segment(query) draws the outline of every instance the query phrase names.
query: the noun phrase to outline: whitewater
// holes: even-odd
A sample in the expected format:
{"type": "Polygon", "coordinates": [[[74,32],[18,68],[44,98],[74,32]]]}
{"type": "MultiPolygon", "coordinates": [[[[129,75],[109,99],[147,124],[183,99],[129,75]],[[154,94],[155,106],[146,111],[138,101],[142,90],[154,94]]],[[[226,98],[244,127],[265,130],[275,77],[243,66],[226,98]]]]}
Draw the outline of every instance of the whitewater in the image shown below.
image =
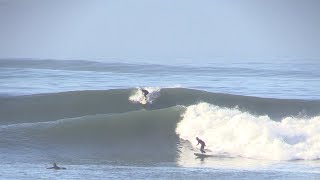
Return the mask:
{"type": "Polygon", "coordinates": [[[5,59],[0,61],[0,147],[1,169],[6,170],[0,175],[0,179],[32,179],[36,178],[59,179],[76,179],[80,178],[97,179],[105,178],[116,179],[171,179],[218,178],[227,179],[240,178],[285,179],[292,178],[305,179],[320,177],[320,75],[318,70],[320,66],[317,62],[225,62],[219,62],[207,65],[195,64],[175,64],[171,65],[82,61],[35,60],[5,59]],[[199,137],[206,142],[207,153],[215,156],[210,158],[197,158],[192,154],[199,151],[195,137],[199,137]],[[64,172],[52,172],[45,169],[55,161],[68,169],[64,172]],[[148,96],[143,98],[142,87],[150,92],[148,96]]]}

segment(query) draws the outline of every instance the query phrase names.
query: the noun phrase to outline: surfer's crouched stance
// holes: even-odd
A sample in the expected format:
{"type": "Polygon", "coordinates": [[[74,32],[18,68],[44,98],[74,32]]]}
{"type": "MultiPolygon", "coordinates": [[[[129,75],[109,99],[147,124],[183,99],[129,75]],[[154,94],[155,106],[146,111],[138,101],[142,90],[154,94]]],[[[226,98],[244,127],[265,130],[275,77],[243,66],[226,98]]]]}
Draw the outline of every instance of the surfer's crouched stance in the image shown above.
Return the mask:
{"type": "Polygon", "coordinates": [[[146,100],[147,98],[148,93],[149,95],[149,91],[147,91],[147,90],[142,88],[141,90],[143,94],[143,95],[145,98],[146,100]]]}
{"type": "Polygon", "coordinates": [[[206,146],[204,141],[200,139],[197,137],[196,138],[197,142],[198,140],[198,144],[196,145],[201,144],[200,150],[202,153],[206,153],[204,150],[204,146],[206,146]]]}
{"type": "Polygon", "coordinates": [[[58,167],[56,163],[55,164],[54,162],[53,167],[46,168],[49,169],[62,170],[63,170],[67,169],[63,167],[58,167]]]}

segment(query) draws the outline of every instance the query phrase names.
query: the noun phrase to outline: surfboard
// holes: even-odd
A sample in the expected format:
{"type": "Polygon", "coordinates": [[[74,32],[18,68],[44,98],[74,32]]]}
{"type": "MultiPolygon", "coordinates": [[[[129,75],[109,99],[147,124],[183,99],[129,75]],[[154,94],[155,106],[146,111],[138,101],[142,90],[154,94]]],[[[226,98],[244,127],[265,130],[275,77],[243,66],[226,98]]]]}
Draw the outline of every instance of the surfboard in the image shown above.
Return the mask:
{"type": "Polygon", "coordinates": [[[204,153],[194,153],[195,156],[202,158],[211,157],[215,157],[215,155],[212,155],[204,153]]]}
{"type": "Polygon", "coordinates": [[[210,157],[219,158],[234,158],[230,156],[226,153],[213,154],[203,153],[194,153],[194,155],[198,158],[206,158],[210,157]]]}

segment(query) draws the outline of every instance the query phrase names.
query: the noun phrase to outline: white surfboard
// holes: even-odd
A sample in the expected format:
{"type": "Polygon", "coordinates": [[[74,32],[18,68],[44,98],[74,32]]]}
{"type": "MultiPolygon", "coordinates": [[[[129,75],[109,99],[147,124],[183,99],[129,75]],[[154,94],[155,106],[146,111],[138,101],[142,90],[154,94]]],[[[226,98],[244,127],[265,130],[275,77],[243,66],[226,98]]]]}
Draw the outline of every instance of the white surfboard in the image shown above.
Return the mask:
{"type": "Polygon", "coordinates": [[[199,158],[206,158],[210,157],[221,158],[234,158],[232,157],[231,157],[226,153],[213,154],[203,153],[195,153],[193,154],[199,158]]]}
{"type": "Polygon", "coordinates": [[[204,153],[194,153],[195,156],[202,158],[211,157],[215,157],[215,155],[212,155],[204,153]]]}

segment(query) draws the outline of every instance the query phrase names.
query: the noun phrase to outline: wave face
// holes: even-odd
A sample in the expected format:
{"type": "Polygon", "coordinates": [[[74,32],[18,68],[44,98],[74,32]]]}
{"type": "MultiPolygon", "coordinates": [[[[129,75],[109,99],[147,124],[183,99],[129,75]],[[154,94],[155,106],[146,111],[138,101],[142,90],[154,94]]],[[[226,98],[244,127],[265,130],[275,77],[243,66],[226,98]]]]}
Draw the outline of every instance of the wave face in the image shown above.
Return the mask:
{"type": "Polygon", "coordinates": [[[62,155],[61,159],[72,158],[80,159],[87,158],[95,161],[101,159],[126,160],[130,159],[134,160],[159,161],[174,161],[176,150],[176,145],[178,138],[174,132],[181,113],[184,109],[181,107],[173,107],[159,110],[148,111],[142,110],[118,114],[106,115],[107,114],[85,116],[81,117],[64,119],[54,121],[30,123],[25,123],[1,126],[0,134],[2,137],[1,146],[17,153],[32,152],[36,149],[41,152],[37,157],[42,158],[62,155]]]}
{"type": "Polygon", "coordinates": [[[0,112],[1,116],[0,123],[5,124],[39,122],[56,120],[60,119],[99,114],[121,113],[133,111],[142,109],[153,110],[171,107],[178,105],[189,106],[201,102],[205,102],[219,106],[232,108],[237,106],[240,110],[248,112],[255,115],[267,115],[275,120],[280,120],[285,117],[290,116],[314,116],[320,113],[320,100],[311,101],[305,100],[292,100],[280,99],[260,98],[207,92],[198,90],[179,88],[170,88],[166,89],[156,90],[156,98],[152,100],[152,104],[148,104],[144,106],[131,100],[132,96],[140,98],[142,94],[136,89],[116,89],[112,90],[80,91],[64,92],[11,97],[0,97],[0,112]]]}
{"type": "Polygon", "coordinates": [[[232,157],[239,157],[285,160],[296,159],[317,159],[320,150],[317,145],[320,137],[317,133],[320,121],[319,115],[320,109],[320,101],[312,101],[276,99],[270,99],[223,94],[180,88],[171,88],[165,89],[149,88],[150,94],[150,101],[145,105],[138,104],[134,99],[143,95],[136,89],[118,89],[102,91],[79,91],[21,96],[0,98],[0,134],[1,138],[0,143],[0,155],[3,160],[12,160],[11,153],[17,159],[46,161],[51,160],[89,160],[94,162],[106,160],[125,161],[136,161],[177,162],[183,153],[191,154],[196,147],[194,138],[198,136],[206,141],[208,147],[213,153],[226,155],[232,157]],[[31,154],[29,158],[26,154],[31,154]]]}

